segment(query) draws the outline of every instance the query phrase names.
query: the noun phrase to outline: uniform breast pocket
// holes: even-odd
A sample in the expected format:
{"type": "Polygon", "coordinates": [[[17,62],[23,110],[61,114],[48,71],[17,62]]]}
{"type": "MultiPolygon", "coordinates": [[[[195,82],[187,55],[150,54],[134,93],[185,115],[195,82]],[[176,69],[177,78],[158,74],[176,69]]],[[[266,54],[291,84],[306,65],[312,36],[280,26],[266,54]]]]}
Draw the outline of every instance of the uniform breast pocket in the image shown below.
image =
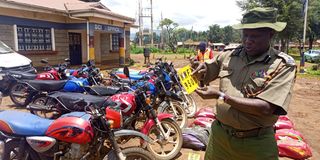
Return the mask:
{"type": "Polygon", "coordinates": [[[266,84],[266,80],[263,78],[252,78],[251,76],[250,81],[246,86],[246,89],[248,93],[246,93],[247,97],[254,97],[258,95],[265,87],[266,84]]]}
{"type": "Polygon", "coordinates": [[[232,86],[231,83],[232,70],[221,70],[218,76],[220,79],[220,89],[222,92],[226,92],[228,90],[228,86],[232,86]]]}
{"type": "Polygon", "coordinates": [[[263,88],[264,84],[265,86],[265,81],[267,81],[263,78],[252,78],[251,76],[251,80],[253,87],[258,89],[259,88],[263,88]]]}

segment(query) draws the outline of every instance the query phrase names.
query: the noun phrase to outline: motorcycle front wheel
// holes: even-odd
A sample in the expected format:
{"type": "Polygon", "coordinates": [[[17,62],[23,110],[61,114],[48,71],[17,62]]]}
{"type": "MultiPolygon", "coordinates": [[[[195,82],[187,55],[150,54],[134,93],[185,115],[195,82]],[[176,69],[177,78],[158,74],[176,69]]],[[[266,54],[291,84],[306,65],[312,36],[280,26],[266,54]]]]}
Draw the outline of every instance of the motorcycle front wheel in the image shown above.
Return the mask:
{"type": "Polygon", "coordinates": [[[187,126],[188,120],[187,114],[185,109],[182,105],[181,103],[177,102],[169,102],[163,101],[158,109],[158,113],[168,113],[174,115],[174,117],[173,119],[177,122],[181,129],[185,128],[187,126]]]}
{"type": "Polygon", "coordinates": [[[161,122],[160,122],[165,133],[163,135],[160,129],[157,125],[152,126],[147,134],[149,138],[151,138],[154,143],[153,144],[149,143],[147,145],[147,149],[155,156],[157,160],[167,160],[174,159],[181,150],[181,149],[183,142],[182,132],[179,126],[175,121],[170,118],[165,118],[167,119],[162,119],[161,122]]]}
{"type": "Polygon", "coordinates": [[[186,106],[185,107],[186,112],[188,117],[193,117],[197,111],[197,106],[193,97],[192,96],[192,95],[184,93],[181,93],[186,95],[181,95],[186,97],[182,99],[186,99],[185,100],[184,102],[186,106]]]}
{"type": "MultiPolygon", "coordinates": [[[[124,155],[126,158],[126,160],[155,160],[155,157],[149,152],[148,151],[141,148],[135,147],[131,147],[121,150],[121,151],[124,155]]],[[[113,150],[112,150],[102,159],[105,160],[119,160],[119,159],[115,151],[113,150]]]]}

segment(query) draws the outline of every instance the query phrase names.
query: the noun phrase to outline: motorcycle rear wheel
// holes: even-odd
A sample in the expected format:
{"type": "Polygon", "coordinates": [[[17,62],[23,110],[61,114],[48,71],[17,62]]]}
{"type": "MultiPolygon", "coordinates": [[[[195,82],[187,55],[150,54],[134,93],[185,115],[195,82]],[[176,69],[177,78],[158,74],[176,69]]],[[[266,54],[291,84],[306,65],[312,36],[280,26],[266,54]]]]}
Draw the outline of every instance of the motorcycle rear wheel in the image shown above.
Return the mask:
{"type": "Polygon", "coordinates": [[[16,83],[18,84],[13,85],[11,89],[9,94],[10,98],[15,105],[19,107],[25,107],[29,102],[28,98],[30,94],[28,91],[28,87],[29,88],[26,84],[20,83],[16,83]]]}
{"type": "Polygon", "coordinates": [[[55,106],[59,103],[54,100],[54,99],[44,96],[40,96],[36,98],[35,98],[30,105],[37,105],[38,109],[34,109],[30,108],[30,113],[31,113],[40,117],[46,118],[49,119],[54,119],[58,118],[61,114],[56,108],[55,106]],[[41,107],[43,107],[43,110],[41,110],[41,107]],[[51,109],[48,109],[49,108],[51,109]]]}
{"type": "MultiPolygon", "coordinates": [[[[131,148],[127,148],[120,151],[126,156],[126,160],[138,160],[136,159],[143,160],[155,160],[155,157],[149,152],[148,151],[141,148],[135,147],[129,147],[131,148]]],[[[116,152],[113,150],[112,150],[102,159],[105,160],[118,160],[118,158],[116,152]]]]}
{"type": "Polygon", "coordinates": [[[165,139],[157,125],[152,126],[147,134],[149,138],[153,140],[154,144],[147,143],[147,149],[155,156],[157,160],[165,160],[174,159],[181,150],[183,142],[182,132],[179,126],[175,121],[170,118],[165,118],[167,119],[162,119],[160,123],[165,131],[165,134],[169,136],[169,137],[166,141],[165,139]]]}

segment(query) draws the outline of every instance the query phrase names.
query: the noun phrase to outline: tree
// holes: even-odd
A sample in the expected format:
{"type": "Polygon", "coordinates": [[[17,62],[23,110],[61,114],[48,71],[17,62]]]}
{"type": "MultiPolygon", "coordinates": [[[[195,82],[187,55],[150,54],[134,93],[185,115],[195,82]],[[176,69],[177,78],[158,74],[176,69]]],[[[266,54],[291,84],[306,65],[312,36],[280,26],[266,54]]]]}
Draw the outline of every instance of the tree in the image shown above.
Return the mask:
{"type": "Polygon", "coordinates": [[[167,44],[170,48],[173,53],[176,53],[177,49],[176,50],[177,39],[176,32],[174,32],[175,30],[178,26],[179,25],[171,20],[171,19],[166,18],[161,21],[160,22],[159,27],[164,27],[165,30],[167,34],[167,40],[166,42],[167,44]]]}
{"type": "Polygon", "coordinates": [[[320,38],[320,4],[320,0],[311,0],[309,1],[308,18],[308,24],[307,33],[309,41],[309,49],[312,49],[313,45],[313,42],[319,38],[320,38]]]}
{"type": "Polygon", "coordinates": [[[281,42],[281,50],[283,51],[288,48],[289,41],[295,39],[301,39],[303,24],[303,18],[301,13],[302,5],[301,1],[299,0],[284,0],[286,1],[280,0],[245,0],[241,1],[237,1],[238,6],[243,10],[246,11],[255,7],[270,7],[277,8],[279,16],[278,17],[278,21],[288,22],[286,27],[283,31],[278,34],[276,38],[280,40],[281,42]]]}
{"type": "Polygon", "coordinates": [[[209,26],[209,30],[207,32],[208,36],[208,40],[211,42],[222,42],[223,38],[223,32],[219,25],[216,24],[214,25],[209,26]]]}

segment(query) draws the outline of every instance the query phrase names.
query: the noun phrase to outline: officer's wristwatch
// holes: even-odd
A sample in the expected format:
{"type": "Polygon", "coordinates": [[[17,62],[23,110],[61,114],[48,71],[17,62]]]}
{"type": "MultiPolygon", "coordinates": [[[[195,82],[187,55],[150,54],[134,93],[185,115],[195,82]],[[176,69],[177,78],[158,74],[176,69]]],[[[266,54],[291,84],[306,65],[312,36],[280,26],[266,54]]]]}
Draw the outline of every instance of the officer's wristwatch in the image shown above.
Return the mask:
{"type": "Polygon", "coordinates": [[[225,102],[227,101],[228,98],[229,100],[229,95],[228,97],[225,93],[221,92],[219,94],[218,100],[221,100],[225,102]]]}

